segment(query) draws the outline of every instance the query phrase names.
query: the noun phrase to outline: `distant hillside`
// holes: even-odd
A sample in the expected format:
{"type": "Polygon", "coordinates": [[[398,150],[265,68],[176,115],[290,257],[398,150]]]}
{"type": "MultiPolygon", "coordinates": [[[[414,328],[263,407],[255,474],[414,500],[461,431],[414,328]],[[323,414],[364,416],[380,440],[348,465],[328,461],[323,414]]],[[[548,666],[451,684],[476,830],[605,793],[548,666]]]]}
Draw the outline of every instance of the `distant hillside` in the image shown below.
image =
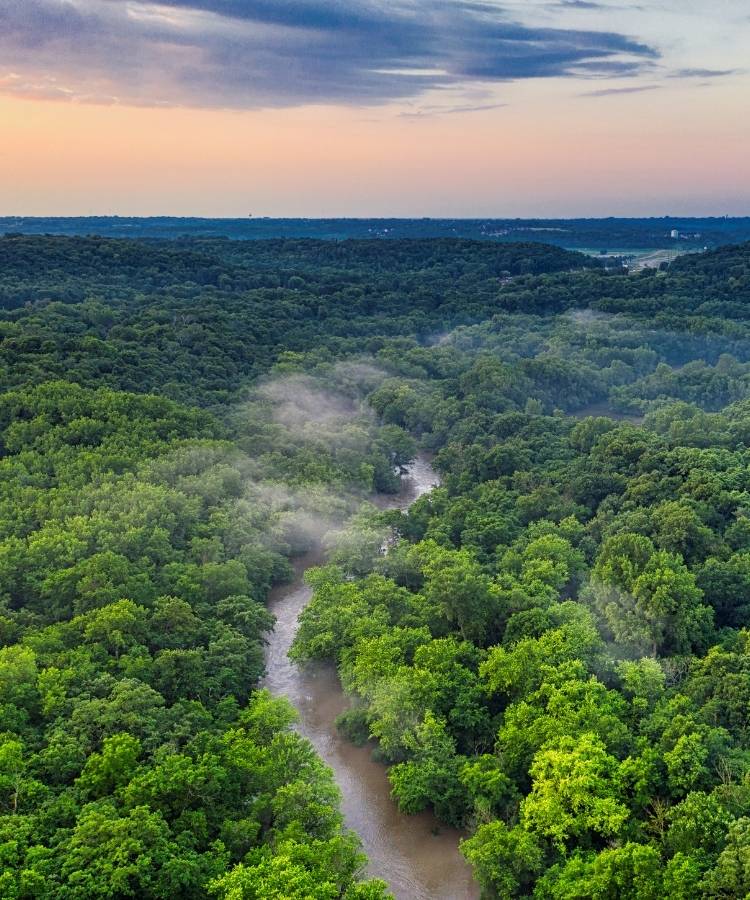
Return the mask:
{"type": "Polygon", "coordinates": [[[735,292],[741,287],[746,288],[750,283],[750,241],[737,246],[726,246],[710,252],[682,257],[674,262],[670,268],[670,272],[703,279],[704,284],[714,287],[720,283],[726,291],[735,292]]]}
{"type": "Polygon", "coordinates": [[[456,237],[502,242],[535,241],[565,247],[601,251],[645,250],[654,248],[699,249],[750,240],[750,218],[671,218],[543,219],[343,219],[265,218],[222,219],[158,217],[144,218],[118,217],[5,217],[0,219],[0,233],[91,235],[134,238],[220,238],[250,240],[277,238],[314,238],[327,240],[456,237]]]}
{"type": "Polygon", "coordinates": [[[543,244],[505,245],[453,240],[376,243],[364,241],[169,242],[17,235],[0,238],[0,383],[22,386],[52,378],[67,377],[74,360],[77,380],[84,385],[139,391],[160,391],[183,401],[221,402],[246,379],[268,368],[280,351],[316,348],[363,350],[372,336],[429,335],[455,325],[480,320],[500,309],[505,291],[537,277],[582,269],[601,270],[596,259],[543,244]]]}

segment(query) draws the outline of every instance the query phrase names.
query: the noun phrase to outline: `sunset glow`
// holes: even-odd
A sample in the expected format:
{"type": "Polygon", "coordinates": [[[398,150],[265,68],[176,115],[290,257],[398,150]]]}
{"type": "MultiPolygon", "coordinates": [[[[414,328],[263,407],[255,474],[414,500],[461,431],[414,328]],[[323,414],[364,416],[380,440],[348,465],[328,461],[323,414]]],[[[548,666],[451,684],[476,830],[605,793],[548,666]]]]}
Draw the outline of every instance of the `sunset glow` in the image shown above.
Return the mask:
{"type": "Polygon", "coordinates": [[[412,28],[420,3],[397,4],[391,14],[378,4],[279,3],[276,15],[322,17],[308,23],[306,44],[290,22],[269,21],[268,4],[249,2],[118,3],[112,0],[61,2],[0,0],[0,20],[10,24],[0,39],[0,213],[4,214],[391,215],[741,214],[750,203],[750,80],[744,67],[750,27],[745,3],[727,0],[701,13],[702,3],[672,3],[626,11],[622,5],[569,3],[485,4],[483,17],[496,13],[498,28],[515,28],[514,37],[479,45],[460,2],[440,4],[445,20],[421,4],[435,32],[434,44],[406,56],[394,44],[398,30],[412,28]],[[352,23],[335,20],[362,7],[376,24],[364,23],[384,44],[368,58],[352,23]],[[223,29],[235,24],[233,52],[247,55],[248,81],[242,81],[241,67],[221,58],[223,29]],[[341,49],[340,74],[329,58],[337,28],[354,43],[341,49]],[[551,45],[541,63],[529,48],[536,28],[551,45]],[[273,52],[259,49],[258,28],[273,37],[273,52]],[[154,45],[165,33],[174,41],[159,58],[154,45]],[[249,63],[267,66],[268,79],[256,79],[249,63]],[[453,42],[445,38],[453,19],[461,24],[453,42]],[[297,67],[284,82],[282,68],[297,67]],[[594,63],[586,56],[595,44],[594,63]]]}

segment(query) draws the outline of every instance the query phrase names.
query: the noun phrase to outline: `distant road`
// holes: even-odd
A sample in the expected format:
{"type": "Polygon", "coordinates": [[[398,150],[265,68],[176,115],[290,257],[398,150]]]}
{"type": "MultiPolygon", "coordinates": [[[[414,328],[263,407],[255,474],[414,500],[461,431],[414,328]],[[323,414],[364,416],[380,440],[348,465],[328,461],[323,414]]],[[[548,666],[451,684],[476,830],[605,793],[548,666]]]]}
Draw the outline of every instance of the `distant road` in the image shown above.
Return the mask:
{"type": "Polygon", "coordinates": [[[680,248],[678,249],[663,249],[650,252],[640,256],[636,256],[630,268],[630,272],[638,272],[646,268],[654,268],[658,269],[661,264],[665,262],[671,262],[680,256],[692,251],[686,249],[680,248]]]}

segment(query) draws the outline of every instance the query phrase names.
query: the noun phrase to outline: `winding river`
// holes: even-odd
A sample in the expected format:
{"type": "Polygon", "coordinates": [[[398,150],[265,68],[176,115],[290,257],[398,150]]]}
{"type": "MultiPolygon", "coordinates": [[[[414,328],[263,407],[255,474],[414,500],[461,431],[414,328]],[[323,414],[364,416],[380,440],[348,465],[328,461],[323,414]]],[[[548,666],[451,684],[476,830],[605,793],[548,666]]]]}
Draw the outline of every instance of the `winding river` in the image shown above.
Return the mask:
{"type": "MultiPolygon", "coordinates": [[[[311,741],[318,753],[332,769],[342,795],[342,811],[347,826],[359,834],[369,860],[368,875],[385,879],[397,900],[475,900],[480,893],[468,866],[458,851],[459,832],[438,824],[434,816],[427,813],[411,816],[401,814],[391,797],[385,766],[372,760],[372,746],[356,747],[338,734],[334,720],[350,705],[333,666],[298,667],[290,661],[287,654],[295,635],[298,616],[310,600],[312,590],[301,580],[305,570],[324,561],[320,551],[313,551],[295,560],[295,581],[274,589],[268,605],[277,620],[266,651],[267,676],[264,683],[271,693],[288,698],[300,713],[298,731],[311,741]]],[[[425,457],[418,457],[403,476],[401,492],[397,496],[375,498],[381,508],[406,508],[438,483],[438,477],[425,457]]]]}

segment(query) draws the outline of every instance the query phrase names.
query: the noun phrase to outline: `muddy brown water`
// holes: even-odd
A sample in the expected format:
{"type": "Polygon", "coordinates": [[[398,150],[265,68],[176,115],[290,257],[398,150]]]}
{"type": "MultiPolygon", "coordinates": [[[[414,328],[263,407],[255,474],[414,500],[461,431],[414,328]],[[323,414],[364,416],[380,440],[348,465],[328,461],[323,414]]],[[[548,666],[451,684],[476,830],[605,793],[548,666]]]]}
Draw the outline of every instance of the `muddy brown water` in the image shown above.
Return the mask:
{"type": "MultiPolygon", "coordinates": [[[[341,806],[346,825],[359,835],[369,860],[368,875],[384,879],[397,900],[477,900],[479,890],[458,848],[461,833],[440,825],[431,813],[410,816],[400,813],[391,795],[385,766],[372,759],[372,746],[356,747],[338,733],[334,721],[351,704],[341,687],[335,668],[330,665],[300,668],[290,661],[287,654],[296,633],[298,616],[311,599],[311,589],[301,580],[305,570],[324,561],[320,551],[314,551],[295,560],[295,581],[274,589],[269,600],[270,610],[277,618],[266,652],[267,675],[264,684],[274,695],[287,697],[299,712],[298,731],[312,743],[318,753],[333,771],[342,795],[341,806]]],[[[438,477],[425,457],[420,457],[407,469],[399,495],[378,498],[378,505],[384,508],[406,508],[438,483],[438,477]]]]}

